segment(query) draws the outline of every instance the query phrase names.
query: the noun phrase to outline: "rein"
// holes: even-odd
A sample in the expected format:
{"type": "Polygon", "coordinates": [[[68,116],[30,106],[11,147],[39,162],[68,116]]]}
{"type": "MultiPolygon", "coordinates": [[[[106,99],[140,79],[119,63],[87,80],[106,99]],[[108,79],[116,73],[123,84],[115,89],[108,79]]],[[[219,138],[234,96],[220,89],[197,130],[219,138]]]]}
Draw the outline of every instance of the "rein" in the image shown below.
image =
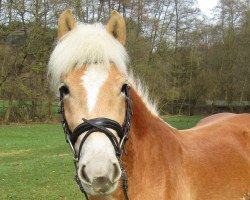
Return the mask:
{"type": "Polygon", "coordinates": [[[122,126],[117,122],[111,119],[105,118],[95,118],[87,120],[88,119],[83,118],[83,123],[79,124],[72,132],[69,128],[65,115],[63,98],[63,94],[60,89],[60,108],[59,112],[62,118],[61,122],[65,135],[66,142],[69,144],[74,154],[74,159],[73,157],[76,173],[75,180],[79,187],[82,193],[84,193],[86,199],[89,199],[87,194],[82,185],[77,172],[77,164],[80,158],[80,153],[83,145],[86,140],[92,133],[97,132],[101,132],[107,136],[111,142],[113,146],[122,171],[122,185],[125,197],[125,200],[129,200],[128,195],[128,191],[127,176],[126,172],[123,167],[122,163],[121,158],[123,154],[127,155],[125,148],[125,144],[129,137],[129,132],[131,124],[130,124],[132,116],[132,111],[130,99],[130,87],[125,83],[122,88],[122,92],[124,92],[125,96],[126,109],[125,114],[125,118],[122,126]],[[79,137],[82,133],[86,133],[85,134],[81,141],[79,148],[78,155],[74,147],[74,146],[79,137]],[[117,134],[120,140],[119,142],[113,133],[109,129],[114,130],[117,134]]]}

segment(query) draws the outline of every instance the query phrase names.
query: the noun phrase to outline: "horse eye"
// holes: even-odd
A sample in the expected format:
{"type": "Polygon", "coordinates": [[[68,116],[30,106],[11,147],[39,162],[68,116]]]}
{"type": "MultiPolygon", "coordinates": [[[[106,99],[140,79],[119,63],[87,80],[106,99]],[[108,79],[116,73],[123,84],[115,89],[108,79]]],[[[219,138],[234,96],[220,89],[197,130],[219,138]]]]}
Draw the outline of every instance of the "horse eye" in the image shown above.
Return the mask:
{"type": "Polygon", "coordinates": [[[68,86],[64,85],[59,88],[60,95],[63,95],[64,96],[69,94],[69,90],[68,86]]]}
{"type": "Polygon", "coordinates": [[[127,90],[128,84],[125,83],[125,85],[124,83],[121,89],[121,92],[125,92],[126,88],[127,90]]]}

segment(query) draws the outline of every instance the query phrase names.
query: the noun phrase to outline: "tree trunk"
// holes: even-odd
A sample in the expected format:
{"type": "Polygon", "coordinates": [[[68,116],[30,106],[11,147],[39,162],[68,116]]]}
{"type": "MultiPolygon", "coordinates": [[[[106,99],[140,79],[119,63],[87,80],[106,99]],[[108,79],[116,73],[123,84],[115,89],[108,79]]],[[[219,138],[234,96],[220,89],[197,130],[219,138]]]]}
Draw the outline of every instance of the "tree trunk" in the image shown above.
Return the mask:
{"type": "Polygon", "coordinates": [[[48,118],[51,118],[52,116],[52,96],[50,93],[48,96],[48,100],[47,104],[48,108],[48,118]]]}
{"type": "Polygon", "coordinates": [[[6,125],[8,123],[10,119],[10,114],[13,106],[13,102],[14,94],[13,92],[10,97],[8,102],[8,106],[6,110],[4,115],[4,119],[3,121],[6,125]]]}

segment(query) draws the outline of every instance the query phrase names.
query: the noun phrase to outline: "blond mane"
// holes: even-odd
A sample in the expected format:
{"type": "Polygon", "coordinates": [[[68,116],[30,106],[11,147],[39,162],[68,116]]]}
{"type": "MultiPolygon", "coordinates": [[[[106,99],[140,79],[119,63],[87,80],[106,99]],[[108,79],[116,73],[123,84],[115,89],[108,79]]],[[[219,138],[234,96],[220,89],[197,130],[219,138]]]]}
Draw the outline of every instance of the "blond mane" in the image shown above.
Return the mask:
{"type": "Polygon", "coordinates": [[[63,74],[67,74],[69,72],[74,68],[78,68],[82,67],[87,64],[101,63],[108,71],[110,67],[110,63],[114,63],[121,74],[128,79],[128,82],[136,89],[138,93],[142,98],[148,108],[153,114],[158,115],[157,113],[156,104],[149,100],[147,91],[139,81],[133,78],[132,73],[128,73],[127,69],[128,57],[127,53],[123,45],[122,45],[113,37],[106,31],[105,27],[101,24],[97,23],[98,24],[78,24],[76,28],[69,32],[60,39],[57,44],[51,55],[48,66],[48,72],[51,77],[52,87],[57,91],[60,84],[60,79],[63,74]]]}

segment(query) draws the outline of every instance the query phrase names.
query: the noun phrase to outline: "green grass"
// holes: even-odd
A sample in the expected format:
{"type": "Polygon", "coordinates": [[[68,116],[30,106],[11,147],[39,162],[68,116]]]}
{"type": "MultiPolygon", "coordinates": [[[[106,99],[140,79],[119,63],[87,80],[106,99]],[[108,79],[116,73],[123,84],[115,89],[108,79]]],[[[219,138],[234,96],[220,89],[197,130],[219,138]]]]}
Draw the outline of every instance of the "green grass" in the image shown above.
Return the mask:
{"type": "Polygon", "coordinates": [[[10,127],[8,126],[0,127],[0,199],[18,199],[22,200],[35,199],[83,199],[73,179],[74,171],[74,166],[72,162],[72,156],[67,144],[65,143],[63,133],[59,125],[33,125],[31,126],[26,126],[10,127]]]}
{"type": "Polygon", "coordinates": [[[194,115],[196,116],[162,116],[162,118],[170,124],[178,129],[187,129],[193,127],[197,124],[197,122],[201,120],[204,116],[194,115]]]}
{"type": "MultiPolygon", "coordinates": [[[[60,125],[53,125],[44,124],[40,125],[4,126],[0,127],[0,199],[3,200],[9,199],[22,200],[38,200],[42,199],[51,200],[82,200],[84,199],[73,179],[74,173],[75,171],[72,159],[72,154],[66,142],[65,143],[63,132],[60,125]]],[[[186,117],[167,116],[163,118],[166,120],[172,125],[180,129],[192,127],[201,117],[200,116],[186,117]]]]}

